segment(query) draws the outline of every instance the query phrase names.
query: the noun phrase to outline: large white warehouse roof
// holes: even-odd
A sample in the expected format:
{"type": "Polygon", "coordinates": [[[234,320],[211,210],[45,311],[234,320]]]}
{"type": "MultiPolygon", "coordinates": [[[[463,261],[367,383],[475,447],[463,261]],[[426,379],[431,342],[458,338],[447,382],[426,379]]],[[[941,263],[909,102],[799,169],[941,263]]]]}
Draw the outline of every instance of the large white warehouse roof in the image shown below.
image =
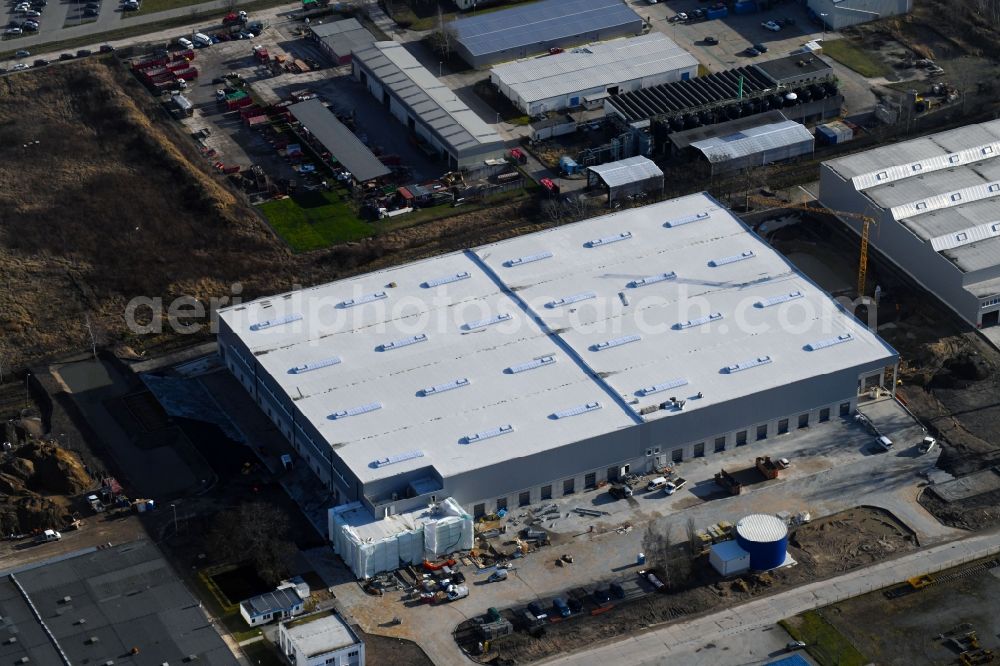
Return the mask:
{"type": "Polygon", "coordinates": [[[697,66],[697,59],[660,32],[653,32],[641,36],[582,46],[559,54],[511,62],[494,67],[490,75],[514,91],[525,102],[530,103],[597,87],[612,85],[697,66]]]}
{"type": "Polygon", "coordinates": [[[670,418],[674,410],[643,411],[674,396],[687,400],[687,410],[736,399],[756,392],[889,357],[893,352],[861,324],[839,311],[828,297],[709,196],[698,194],[605,216],[222,310],[219,315],[364,483],[431,464],[445,477],[630,427],[644,419],[670,418]]]}

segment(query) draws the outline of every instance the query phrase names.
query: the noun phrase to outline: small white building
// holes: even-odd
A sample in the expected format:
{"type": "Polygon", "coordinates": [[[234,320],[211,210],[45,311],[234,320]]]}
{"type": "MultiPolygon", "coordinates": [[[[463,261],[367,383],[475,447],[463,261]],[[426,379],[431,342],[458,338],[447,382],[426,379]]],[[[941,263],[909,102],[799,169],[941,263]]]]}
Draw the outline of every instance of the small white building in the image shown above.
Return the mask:
{"type": "Polygon", "coordinates": [[[272,621],[286,619],[301,614],[304,610],[304,600],[298,591],[298,586],[292,582],[281,586],[276,590],[252,598],[240,603],[240,613],[249,626],[255,626],[266,624],[272,621]]]}
{"type": "Polygon", "coordinates": [[[662,33],[652,32],[641,36],[581,46],[561,53],[502,64],[491,69],[491,82],[520,110],[530,115],[579,106],[600,107],[606,97],[698,76],[698,60],[662,33]]]}
{"type": "Polygon", "coordinates": [[[365,666],[365,645],[344,620],[333,611],[311,614],[294,620],[283,622],[279,625],[278,640],[279,649],[293,666],[365,666]]]}
{"type": "Polygon", "coordinates": [[[719,574],[725,577],[737,575],[747,571],[750,567],[750,554],[745,550],[733,539],[715,544],[711,547],[709,557],[711,564],[719,574]]]}

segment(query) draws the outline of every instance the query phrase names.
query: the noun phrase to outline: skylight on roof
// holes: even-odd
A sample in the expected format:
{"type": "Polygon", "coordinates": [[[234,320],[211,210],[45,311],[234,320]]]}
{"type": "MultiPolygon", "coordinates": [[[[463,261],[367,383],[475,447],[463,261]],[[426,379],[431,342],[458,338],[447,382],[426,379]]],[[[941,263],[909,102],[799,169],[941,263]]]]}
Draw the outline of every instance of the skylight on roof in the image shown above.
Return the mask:
{"type": "Polygon", "coordinates": [[[497,324],[511,319],[512,315],[508,313],[502,313],[485,319],[468,322],[462,326],[467,330],[472,330],[497,324]]]}
{"type": "Polygon", "coordinates": [[[310,362],[291,368],[289,372],[293,374],[302,374],[308,372],[339,364],[343,361],[338,357],[334,356],[326,359],[310,362]]]}
{"type": "Polygon", "coordinates": [[[642,388],[639,392],[644,396],[646,396],[676,388],[689,384],[688,379],[680,378],[669,380],[669,381],[642,388]]]}
{"type": "Polygon", "coordinates": [[[513,425],[508,424],[506,425],[502,425],[495,428],[479,432],[469,435],[464,438],[465,443],[469,444],[482,441],[510,433],[514,431],[513,425]]]}
{"type": "Polygon", "coordinates": [[[598,410],[602,408],[601,403],[594,401],[568,409],[553,413],[554,419],[562,419],[598,410]]]}
{"type": "Polygon", "coordinates": [[[664,226],[668,228],[673,228],[692,223],[698,221],[706,219],[710,216],[708,212],[699,212],[699,213],[676,219],[665,222],[664,226]]]}
{"type": "Polygon", "coordinates": [[[543,356],[524,363],[510,366],[507,370],[508,370],[510,374],[516,374],[556,363],[556,360],[554,356],[548,355],[550,356],[543,356]]]}
{"type": "Polygon", "coordinates": [[[723,314],[716,312],[695,319],[678,322],[673,328],[682,330],[699,326],[723,319],[723,314]]]}
{"type": "Polygon", "coordinates": [[[425,455],[423,451],[419,450],[412,450],[378,459],[373,462],[372,465],[377,468],[381,468],[390,465],[422,457],[425,455]]]}
{"type": "Polygon", "coordinates": [[[809,343],[806,347],[811,351],[815,351],[855,340],[852,334],[848,332],[835,337],[821,340],[809,343]]]}
{"type": "Polygon", "coordinates": [[[545,304],[547,308],[555,308],[583,301],[597,298],[597,293],[590,291],[555,299],[545,304]]]}
{"type": "Polygon", "coordinates": [[[772,362],[772,358],[769,356],[763,356],[740,362],[729,366],[725,369],[728,374],[731,374],[768,364],[772,362]]]}
{"type": "Polygon", "coordinates": [[[748,250],[737,255],[733,255],[711,260],[709,263],[710,266],[717,267],[742,261],[750,259],[756,256],[752,250],[748,250]]]}
{"type": "Polygon", "coordinates": [[[632,281],[628,283],[628,287],[633,288],[638,288],[664,281],[676,279],[676,273],[671,271],[666,273],[640,278],[632,281]]]}
{"type": "Polygon", "coordinates": [[[279,318],[267,320],[253,324],[249,327],[251,331],[259,331],[291,323],[302,320],[303,316],[300,314],[290,314],[279,318]]]}
{"type": "Polygon", "coordinates": [[[626,231],[616,235],[591,240],[584,244],[585,246],[593,248],[594,247],[598,247],[633,238],[631,232],[626,231]]]}
{"type": "Polygon", "coordinates": [[[803,297],[802,291],[794,291],[788,293],[762,299],[756,302],[757,307],[766,308],[803,297]]]}
{"type": "Polygon", "coordinates": [[[471,278],[470,272],[465,271],[454,274],[425,281],[421,286],[425,288],[431,288],[471,278]]]}
{"type": "Polygon", "coordinates": [[[379,300],[385,299],[388,297],[386,292],[382,291],[374,292],[374,293],[361,296],[354,299],[347,299],[340,303],[340,307],[344,308],[348,308],[379,300]]]}
{"type": "Polygon", "coordinates": [[[409,337],[385,343],[380,346],[381,351],[388,351],[423,342],[427,340],[426,334],[419,334],[409,337]]]}
{"type": "Polygon", "coordinates": [[[336,420],[368,413],[382,409],[383,406],[381,402],[374,402],[351,408],[333,413],[330,417],[331,419],[336,420]]]}
{"type": "Polygon", "coordinates": [[[510,259],[504,262],[504,266],[509,267],[513,267],[535,262],[553,257],[553,252],[545,251],[540,253],[510,259]]]}
{"type": "Polygon", "coordinates": [[[468,378],[460,378],[449,382],[432,386],[422,389],[421,394],[425,396],[435,395],[452,390],[465,387],[470,385],[468,378]]]}
{"type": "Polygon", "coordinates": [[[636,342],[641,340],[641,335],[635,334],[613,339],[603,342],[597,343],[590,348],[594,351],[601,351],[609,349],[631,343],[636,342]]]}

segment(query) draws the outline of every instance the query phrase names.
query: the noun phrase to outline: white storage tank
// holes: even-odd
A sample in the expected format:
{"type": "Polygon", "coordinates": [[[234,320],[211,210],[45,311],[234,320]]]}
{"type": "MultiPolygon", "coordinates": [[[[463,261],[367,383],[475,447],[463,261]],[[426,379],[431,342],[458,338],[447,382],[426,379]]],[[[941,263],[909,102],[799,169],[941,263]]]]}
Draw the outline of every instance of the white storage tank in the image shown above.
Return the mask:
{"type": "Polygon", "coordinates": [[[751,514],[741,519],[736,526],[736,540],[740,547],[750,554],[750,569],[761,571],[773,569],[784,564],[787,552],[788,530],[784,522],[773,515],[761,514],[751,514]]]}

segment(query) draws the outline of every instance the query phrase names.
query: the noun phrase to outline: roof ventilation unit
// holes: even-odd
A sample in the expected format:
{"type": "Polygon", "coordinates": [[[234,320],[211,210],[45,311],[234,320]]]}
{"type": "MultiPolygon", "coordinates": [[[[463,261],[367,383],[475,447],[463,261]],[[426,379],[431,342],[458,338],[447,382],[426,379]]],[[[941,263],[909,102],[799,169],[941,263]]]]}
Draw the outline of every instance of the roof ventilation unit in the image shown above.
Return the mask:
{"type": "Polygon", "coordinates": [[[329,417],[334,420],[342,419],[351,416],[355,416],[375,411],[383,408],[382,402],[375,402],[336,412],[329,417]]]}
{"type": "Polygon", "coordinates": [[[616,235],[591,240],[584,244],[587,247],[598,247],[625,240],[633,238],[631,232],[626,231],[616,235]]]}
{"type": "Polygon", "coordinates": [[[594,344],[591,348],[594,351],[601,351],[642,340],[641,336],[636,334],[622,337],[594,344]]]}
{"type": "Polygon", "coordinates": [[[396,349],[418,343],[425,342],[428,337],[424,334],[419,334],[398,340],[385,343],[378,348],[382,351],[387,351],[396,349]]]}
{"type": "Polygon", "coordinates": [[[464,438],[465,443],[475,443],[510,433],[514,431],[513,425],[507,424],[488,430],[469,435],[464,438]]]}
{"type": "Polygon", "coordinates": [[[763,356],[759,357],[731,365],[725,369],[728,374],[731,374],[771,363],[772,361],[771,356],[763,356]]]}
{"type": "Polygon", "coordinates": [[[852,333],[845,333],[835,337],[809,343],[807,347],[809,351],[816,351],[854,340],[852,333]]]}
{"type": "Polygon", "coordinates": [[[303,316],[300,314],[291,314],[278,318],[259,322],[250,326],[250,331],[259,331],[291,323],[302,320],[303,316]]]}
{"type": "Polygon", "coordinates": [[[327,359],[311,362],[291,368],[290,371],[293,374],[300,374],[339,364],[343,361],[338,357],[334,356],[327,359]]]}
{"type": "Polygon", "coordinates": [[[554,356],[549,355],[540,357],[528,362],[511,366],[507,369],[510,374],[516,374],[556,363],[556,360],[554,356]]]}
{"type": "Polygon", "coordinates": [[[504,262],[503,266],[510,267],[514,267],[547,259],[553,257],[553,252],[545,251],[540,253],[510,259],[504,262]]]}
{"type": "Polygon", "coordinates": [[[679,378],[662,383],[646,387],[640,390],[640,392],[643,396],[647,396],[675,388],[687,385],[689,383],[687,379],[679,378]]]}
{"type": "Polygon", "coordinates": [[[412,450],[376,460],[372,463],[374,467],[379,468],[398,463],[414,459],[423,457],[425,453],[421,450],[412,450]]]}
{"type": "Polygon", "coordinates": [[[421,286],[425,288],[432,288],[446,284],[456,282],[470,278],[472,276],[466,270],[455,274],[430,280],[425,281],[421,286]]]}
{"type": "Polygon", "coordinates": [[[733,255],[716,259],[710,261],[709,265],[713,267],[717,267],[750,259],[756,256],[752,250],[748,250],[737,255],[733,255]]]}
{"type": "Polygon", "coordinates": [[[382,291],[360,296],[354,299],[348,299],[340,303],[340,308],[349,308],[368,303],[388,298],[387,292],[382,291]]]}
{"type": "Polygon", "coordinates": [[[637,279],[630,282],[626,285],[630,288],[638,288],[664,281],[676,279],[676,272],[669,272],[637,279]]]}

